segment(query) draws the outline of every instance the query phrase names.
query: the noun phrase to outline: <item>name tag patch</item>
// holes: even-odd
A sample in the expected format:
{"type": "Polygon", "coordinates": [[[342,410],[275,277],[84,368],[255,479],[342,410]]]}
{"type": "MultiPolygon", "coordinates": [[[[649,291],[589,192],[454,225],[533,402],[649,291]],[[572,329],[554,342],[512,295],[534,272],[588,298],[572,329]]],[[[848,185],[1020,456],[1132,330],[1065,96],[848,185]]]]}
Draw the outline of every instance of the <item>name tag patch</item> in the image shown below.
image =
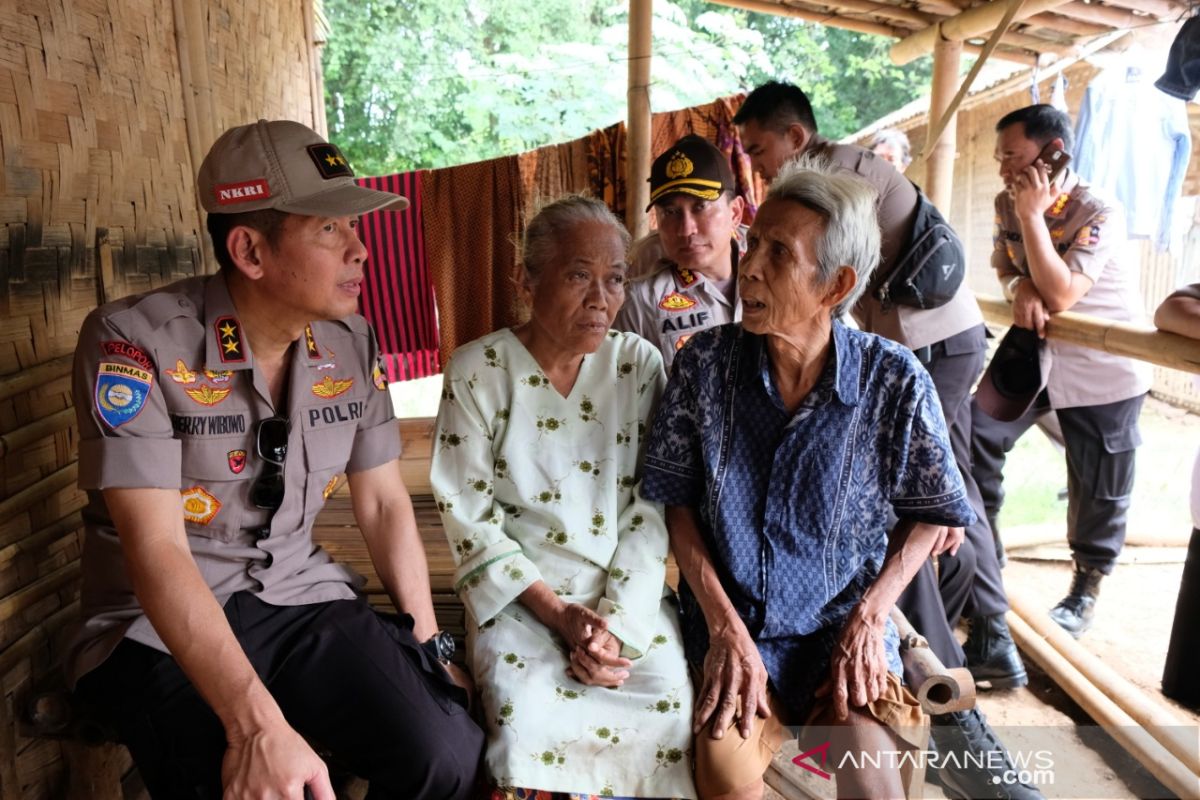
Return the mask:
{"type": "Polygon", "coordinates": [[[241,414],[227,415],[188,416],[175,414],[170,414],[173,431],[182,436],[224,435],[241,434],[246,432],[246,423],[245,416],[241,414]]]}
{"type": "Polygon", "coordinates": [[[153,373],[144,369],[114,362],[100,362],[95,385],[94,404],[97,412],[104,422],[115,429],[135,418],[145,406],[153,380],[153,373]]]}
{"type": "Polygon", "coordinates": [[[365,408],[365,401],[356,400],[344,403],[312,408],[307,409],[307,420],[310,428],[354,421],[362,418],[365,408]]]}
{"type": "Polygon", "coordinates": [[[675,318],[668,317],[662,321],[661,330],[662,333],[695,329],[702,329],[708,326],[709,312],[705,311],[697,311],[689,314],[685,317],[675,318]]]}

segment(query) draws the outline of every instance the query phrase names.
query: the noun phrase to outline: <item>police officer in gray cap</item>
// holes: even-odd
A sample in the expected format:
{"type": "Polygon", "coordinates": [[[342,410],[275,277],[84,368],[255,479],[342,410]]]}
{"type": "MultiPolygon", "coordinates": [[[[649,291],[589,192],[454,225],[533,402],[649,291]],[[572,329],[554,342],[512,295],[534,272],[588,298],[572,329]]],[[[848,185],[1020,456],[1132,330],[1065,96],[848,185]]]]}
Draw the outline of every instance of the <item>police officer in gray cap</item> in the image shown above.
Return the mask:
{"type": "Polygon", "coordinates": [[[356,311],[367,253],[355,231],[360,213],[407,207],[405,198],[360,187],[340,150],[298,122],[262,121],[228,130],[213,146],[200,169],[198,187],[220,271],[101,306],[85,320],[75,355],[74,393],[80,434],[79,483],[87,492],[81,606],[83,625],[69,652],[68,671],[79,695],[108,711],[154,797],[334,798],[325,764],[312,748],[327,750],[346,769],[370,781],[370,797],[457,798],[471,794],[479,768],[484,736],[466,713],[465,677],[448,665],[454,641],[437,631],[423,549],[399,466],[400,443],[373,333],[356,311]],[[363,580],[312,542],[313,520],[342,473],[348,474],[355,514],[373,563],[399,614],[376,613],[359,594],[363,580]]]}

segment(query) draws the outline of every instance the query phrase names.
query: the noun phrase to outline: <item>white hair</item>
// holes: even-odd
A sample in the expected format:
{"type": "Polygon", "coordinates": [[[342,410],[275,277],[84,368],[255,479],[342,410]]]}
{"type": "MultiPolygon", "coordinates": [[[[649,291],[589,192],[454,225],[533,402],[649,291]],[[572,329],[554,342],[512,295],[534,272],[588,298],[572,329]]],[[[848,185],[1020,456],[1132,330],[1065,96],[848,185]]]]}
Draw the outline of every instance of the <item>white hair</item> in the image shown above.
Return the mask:
{"type": "Polygon", "coordinates": [[[856,175],[837,167],[826,157],[806,154],[785,164],[769,188],[765,202],[778,199],[799,203],[822,217],[825,223],[824,231],[815,245],[819,285],[829,285],[841,267],[850,267],[856,272],[857,282],[853,290],[832,312],[839,317],[852,307],[866,289],[872,274],[879,261],[881,236],[876,210],[876,190],[856,175]]]}

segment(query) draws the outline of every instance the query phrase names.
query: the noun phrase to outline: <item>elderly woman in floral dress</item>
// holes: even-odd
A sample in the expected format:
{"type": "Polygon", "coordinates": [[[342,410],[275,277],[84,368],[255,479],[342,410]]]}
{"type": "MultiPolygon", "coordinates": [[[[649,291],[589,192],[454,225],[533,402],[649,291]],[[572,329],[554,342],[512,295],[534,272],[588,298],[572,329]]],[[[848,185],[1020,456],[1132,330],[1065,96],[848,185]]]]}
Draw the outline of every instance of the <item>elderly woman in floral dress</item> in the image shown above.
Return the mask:
{"type": "Polygon", "coordinates": [[[615,797],[694,798],[690,766],[691,692],[672,593],[664,585],[668,542],[661,507],[641,498],[638,470],[645,429],[665,382],[659,351],[637,336],[608,330],[624,299],[628,234],[602,202],[574,195],[543,207],[530,222],[524,236],[520,293],[532,312],[528,322],[462,346],[447,365],[433,458],[432,484],[458,567],[454,582],[468,612],[468,661],[481,690],[489,737],[486,760],[499,798],[615,797]]]}

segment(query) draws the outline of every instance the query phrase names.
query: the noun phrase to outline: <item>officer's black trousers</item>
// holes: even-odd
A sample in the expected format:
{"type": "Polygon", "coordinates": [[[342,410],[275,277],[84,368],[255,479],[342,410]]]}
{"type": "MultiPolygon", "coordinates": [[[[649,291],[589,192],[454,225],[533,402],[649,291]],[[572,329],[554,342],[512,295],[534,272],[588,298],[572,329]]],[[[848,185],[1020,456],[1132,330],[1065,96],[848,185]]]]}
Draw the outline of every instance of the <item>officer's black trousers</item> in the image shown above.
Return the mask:
{"type": "MultiPolygon", "coordinates": [[[[1054,410],[1063,431],[1068,472],[1068,504],[1067,535],[1073,558],[1079,563],[1110,574],[1124,545],[1127,516],[1133,484],[1136,447],[1140,444],[1138,420],[1145,394],[1129,399],[1101,405],[1074,407],[1054,410]]],[[[1043,414],[1051,412],[1048,395],[1044,390],[1024,415],[1013,422],[999,422],[973,405],[973,470],[989,518],[994,521],[1003,502],[1002,473],[1007,455],[1020,437],[1043,414]]]]}
{"type": "MultiPolygon", "coordinates": [[[[464,798],[472,796],[481,766],[484,736],[464,709],[466,693],[450,682],[443,669],[424,654],[411,634],[411,617],[377,614],[362,599],[283,607],[270,606],[248,593],[237,593],[225,605],[225,615],[249,659],[291,725],[334,764],[371,782],[368,798],[464,798]]],[[[222,724],[169,655],[126,638],[101,666],[81,678],[76,692],[110,712],[124,743],[128,746],[153,798],[220,798],[225,738],[222,724]]]]}
{"type": "Polygon", "coordinates": [[[991,532],[980,493],[970,469],[972,431],[971,388],[981,373],[986,355],[985,329],[981,325],[932,345],[924,362],[933,380],[946,421],[955,458],[966,487],[968,500],[977,517],[976,522],[966,528],[965,539],[956,556],[945,554],[940,557],[936,574],[931,561],[924,564],[896,603],[917,630],[929,641],[931,649],[947,667],[963,667],[966,658],[952,631],[962,614],[988,616],[1004,613],[1008,607],[991,532]]]}

